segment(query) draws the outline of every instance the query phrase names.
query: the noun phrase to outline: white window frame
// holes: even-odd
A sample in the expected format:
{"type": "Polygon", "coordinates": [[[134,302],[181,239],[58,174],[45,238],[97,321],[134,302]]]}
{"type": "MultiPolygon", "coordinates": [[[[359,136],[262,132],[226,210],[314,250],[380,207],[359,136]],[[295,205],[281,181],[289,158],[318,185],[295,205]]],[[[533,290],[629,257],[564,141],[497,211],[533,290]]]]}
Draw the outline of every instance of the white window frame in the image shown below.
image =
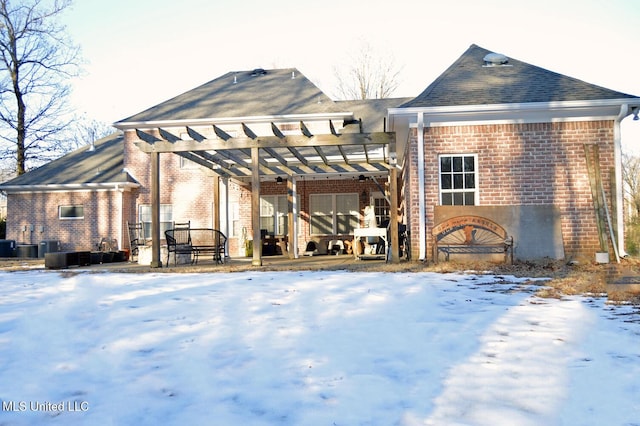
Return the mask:
{"type": "Polygon", "coordinates": [[[338,232],[338,217],[348,216],[353,218],[354,228],[360,225],[360,212],[358,211],[359,201],[359,193],[329,193],[327,194],[310,194],[309,223],[311,236],[338,235],[347,235],[353,233],[353,229],[347,229],[346,232],[338,232]],[[315,208],[314,207],[314,199],[321,197],[325,197],[330,195],[331,199],[331,205],[332,229],[332,233],[313,233],[313,221],[315,208]],[[337,212],[337,196],[348,196],[353,197],[353,203],[357,208],[348,212],[337,212]]]}
{"type": "MultiPolygon", "coordinates": [[[[160,238],[163,239],[165,235],[164,231],[172,228],[174,223],[173,214],[173,208],[172,204],[160,204],[160,238]]],[[[140,204],[138,210],[139,222],[143,224],[143,233],[146,239],[151,239],[151,214],[152,204],[140,204]]]]}
{"type": "Polygon", "coordinates": [[[80,220],[84,219],[84,206],[83,204],[79,204],[75,205],[71,204],[73,205],[59,205],[58,207],[59,219],[62,220],[80,220]],[[80,208],[82,212],[82,215],[78,216],[71,216],[63,215],[63,209],[65,209],[66,208],[70,208],[74,210],[74,211],[80,208]]]}
{"type": "MultiPolygon", "coordinates": [[[[288,218],[288,202],[287,195],[281,195],[265,195],[260,197],[260,219],[267,218],[273,219],[274,227],[273,232],[268,232],[269,234],[278,235],[286,235],[284,229],[280,229],[280,219],[283,217],[288,218]],[[273,212],[270,214],[263,214],[263,201],[270,200],[273,207],[273,212]]],[[[299,196],[298,197],[298,205],[300,205],[299,196]]],[[[297,215],[296,220],[299,220],[299,215],[297,215]]],[[[288,219],[286,219],[286,220],[288,224],[288,219]]]]}
{"type": "Polygon", "coordinates": [[[377,224],[380,225],[386,220],[390,220],[390,208],[389,203],[383,194],[379,192],[371,195],[371,205],[373,205],[377,224]]]}
{"type": "Polygon", "coordinates": [[[455,154],[440,154],[438,157],[438,176],[439,198],[439,205],[479,205],[479,182],[478,159],[477,154],[471,154],[467,153],[463,154],[453,153],[455,154]],[[443,172],[442,167],[442,159],[446,157],[457,158],[462,158],[462,163],[463,167],[462,171],[457,172],[453,170],[443,172]],[[473,158],[473,171],[468,171],[464,170],[464,157],[469,157],[473,158]],[[462,174],[463,183],[463,188],[453,188],[455,179],[454,175],[458,175],[462,174]],[[452,188],[443,188],[443,174],[451,175],[451,184],[452,188]],[[473,188],[466,188],[465,175],[473,174],[474,184],[473,188]],[[473,204],[467,204],[464,194],[473,194],[473,204]],[[455,200],[453,200],[456,194],[462,194],[462,204],[455,204],[455,200]],[[444,203],[444,194],[452,194],[452,203],[444,203]]]}
{"type": "Polygon", "coordinates": [[[230,202],[229,205],[229,211],[230,233],[229,237],[237,237],[241,236],[242,229],[241,229],[240,206],[239,202],[230,202]]]}

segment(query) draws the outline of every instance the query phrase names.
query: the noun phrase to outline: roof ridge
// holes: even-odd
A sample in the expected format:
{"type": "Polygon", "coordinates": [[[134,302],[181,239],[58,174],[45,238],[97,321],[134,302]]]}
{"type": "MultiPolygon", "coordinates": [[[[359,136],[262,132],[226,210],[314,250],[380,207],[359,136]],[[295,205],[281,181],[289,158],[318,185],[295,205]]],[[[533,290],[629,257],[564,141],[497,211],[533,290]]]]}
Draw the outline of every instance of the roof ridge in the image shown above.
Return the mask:
{"type": "Polygon", "coordinates": [[[481,48],[475,44],[472,44],[450,65],[422,92],[412,99],[399,107],[403,107],[407,104],[411,103],[416,99],[429,96],[433,91],[451,72],[453,72],[462,61],[467,55],[471,51],[477,48],[481,48]]]}
{"type": "Polygon", "coordinates": [[[517,104],[545,102],[609,100],[638,97],[614,90],[513,58],[509,57],[504,64],[487,64],[487,55],[495,52],[473,44],[460,56],[423,91],[410,101],[403,104],[400,108],[503,104],[517,104]]]}

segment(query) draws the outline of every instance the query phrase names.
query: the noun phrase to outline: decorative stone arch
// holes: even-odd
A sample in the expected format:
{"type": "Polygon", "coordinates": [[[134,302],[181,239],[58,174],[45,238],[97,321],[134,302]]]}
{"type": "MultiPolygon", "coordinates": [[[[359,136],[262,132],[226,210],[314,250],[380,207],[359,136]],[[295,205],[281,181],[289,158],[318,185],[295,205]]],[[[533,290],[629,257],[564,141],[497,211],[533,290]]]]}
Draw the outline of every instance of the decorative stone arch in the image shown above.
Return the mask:
{"type": "Polygon", "coordinates": [[[504,253],[505,261],[509,259],[513,264],[513,239],[502,226],[490,219],[484,217],[471,215],[451,217],[432,228],[433,244],[433,260],[437,263],[440,252],[444,253],[448,261],[450,255],[454,253],[463,254],[483,254],[504,253]]]}

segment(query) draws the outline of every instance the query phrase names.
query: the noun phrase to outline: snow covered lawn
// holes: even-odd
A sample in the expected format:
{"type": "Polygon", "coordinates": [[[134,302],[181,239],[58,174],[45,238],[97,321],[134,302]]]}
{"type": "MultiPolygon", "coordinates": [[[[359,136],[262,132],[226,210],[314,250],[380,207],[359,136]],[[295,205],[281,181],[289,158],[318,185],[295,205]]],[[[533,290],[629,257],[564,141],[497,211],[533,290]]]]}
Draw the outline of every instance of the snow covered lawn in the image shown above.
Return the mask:
{"type": "Polygon", "coordinates": [[[532,293],[543,282],[505,276],[422,273],[265,272],[189,274],[161,274],[83,273],[68,275],[47,271],[0,273],[0,425],[493,425],[640,425],[640,310],[636,307],[607,305],[605,299],[586,297],[541,300],[532,293]]]}

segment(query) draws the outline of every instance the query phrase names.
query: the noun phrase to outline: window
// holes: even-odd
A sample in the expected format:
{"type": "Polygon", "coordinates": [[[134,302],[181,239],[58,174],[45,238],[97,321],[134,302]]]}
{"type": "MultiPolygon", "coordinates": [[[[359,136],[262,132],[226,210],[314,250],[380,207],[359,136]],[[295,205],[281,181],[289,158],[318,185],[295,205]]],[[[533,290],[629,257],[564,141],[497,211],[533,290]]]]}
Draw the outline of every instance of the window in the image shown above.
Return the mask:
{"type": "Polygon", "coordinates": [[[440,201],[441,205],[477,205],[477,155],[442,155],[439,162],[440,188],[440,201]]]}
{"type": "Polygon", "coordinates": [[[66,206],[59,206],[59,219],[84,219],[84,205],[68,205],[66,206]]]}
{"type": "MultiPolygon", "coordinates": [[[[272,235],[288,235],[288,203],[286,195],[280,195],[278,196],[264,196],[260,198],[260,228],[267,230],[268,233],[272,235]]],[[[298,201],[298,206],[300,205],[298,201]]]]}
{"type": "Polygon", "coordinates": [[[374,210],[377,223],[380,225],[386,222],[390,219],[390,208],[389,204],[385,198],[381,195],[375,195],[373,199],[374,210]]]}
{"type": "Polygon", "coordinates": [[[323,235],[350,234],[359,224],[358,199],[358,194],[315,194],[310,196],[310,222],[312,235],[323,235]]]}
{"type": "MultiPolygon", "coordinates": [[[[161,238],[164,238],[164,232],[173,227],[173,220],[172,205],[168,204],[160,204],[160,232],[161,238]]],[[[147,239],[151,237],[151,205],[140,205],[139,212],[140,222],[142,222],[144,235],[147,239]]]]}
{"type": "Polygon", "coordinates": [[[233,202],[229,204],[229,219],[231,226],[230,233],[229,237],[237,237],[241,235],[240,207],[238,202],[233,202]]]}

